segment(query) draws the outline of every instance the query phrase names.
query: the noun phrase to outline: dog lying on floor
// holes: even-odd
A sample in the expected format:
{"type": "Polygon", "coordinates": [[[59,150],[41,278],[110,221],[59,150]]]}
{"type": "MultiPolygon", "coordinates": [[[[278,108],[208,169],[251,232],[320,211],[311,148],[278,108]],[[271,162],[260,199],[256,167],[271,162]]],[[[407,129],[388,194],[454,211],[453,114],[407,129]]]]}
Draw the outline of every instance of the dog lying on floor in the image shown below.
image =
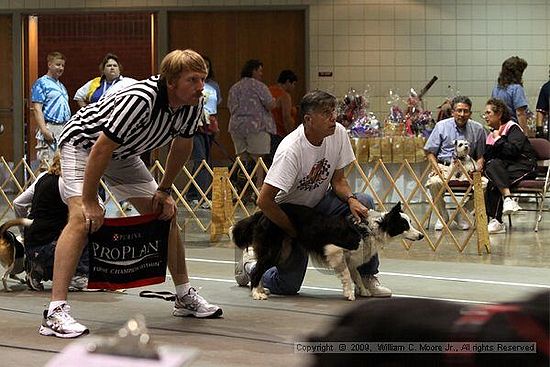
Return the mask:
{"type": "Polygon", "coordinates": [[[17,240],[15,235],[7,229],[14,226],[29,226],[32,222],[32,220],[24,218],[18,218],[5,222],[0,228],[0,263],[5,270],[5,271],[2,277],[2,281],[5,291],[11,291],[7,285],[7,280],[8,276],[19,281],[24,284],[24,280],[21,279],[16,275],[22,273],[25,269],[25,253],[23,245],[17,240]]]}
{"type": "Polygon", "coordinates": [[[374,351],[381,351],[379,345],[386,346],[401,343],[418,347],[423,343],[452,344],[458,349],[452,353],[448,350],[439,351],[434,349],[434,353],[404,353],[397,349],[385,349],[383,353],[318,353],[309,367],[364,366],[466,366],[470,367],[487,366],[547,367],[549,363],[550,336],[549,338],[550,291],[546,290],[520,302],[489,305],[478,305],[474,306],[436,300],[407,298],[373,299],[360,303],[344,314],[323,334],[310,336],[309,341],[319,343],[333,343],[350,342],[372,343],[374,351]],[[476,342],[517,344],[521,342],[536,342],[536,353],[477,353],[472,347],[476,342]]]}
{"type": "Polygon", "coordinates": [[[363,296],[369,295],[362,278],[357,269],[361,265],[367,262],[377,252],[378,246],[383,245],[388,238],[401,235],[410,240],[419,240],[424,237],[422,233],[412,227],[408,216],[402,212],[401,202],[394,206],[389,212],[381,214],[371,210],[366,221],[357,222],[351,214],[344,216],[326,216],[311,208],[299,205],[285,203],[280,205],[298,231],[297,238],[293,239],[260,212],[238,222],[231,230],[232,238],[235,245],[243,250],[252,247],[255,253],[257,262],[251,277],[252,298],[256,300],[264,300],[268,297],[261,283],[263,273],[272,267],[285,262],[292,252],[292,246],[300,246],[302,250],[334,270],[341,279],[344,296],[353,301],[356,293],[363,296]]]}

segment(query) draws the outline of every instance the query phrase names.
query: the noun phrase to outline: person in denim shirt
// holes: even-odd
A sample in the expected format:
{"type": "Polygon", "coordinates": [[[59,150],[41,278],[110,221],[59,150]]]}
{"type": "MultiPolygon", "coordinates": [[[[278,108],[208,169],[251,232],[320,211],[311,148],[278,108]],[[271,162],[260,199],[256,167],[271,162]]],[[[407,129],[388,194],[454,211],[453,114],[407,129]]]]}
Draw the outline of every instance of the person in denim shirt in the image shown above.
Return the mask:
{"type": "Polygon", "coordinates": [[[503,100],[508,109],[511,119],[519,124],[524,131],[527,131],[527,114],[528,102],[523,85],[522,76],[528,64],[525,60],[517,56],[514,56],[507,59],[503,62],[501,71],[498,78],[497,83],[492,92],[491,97],[503,100]]]}

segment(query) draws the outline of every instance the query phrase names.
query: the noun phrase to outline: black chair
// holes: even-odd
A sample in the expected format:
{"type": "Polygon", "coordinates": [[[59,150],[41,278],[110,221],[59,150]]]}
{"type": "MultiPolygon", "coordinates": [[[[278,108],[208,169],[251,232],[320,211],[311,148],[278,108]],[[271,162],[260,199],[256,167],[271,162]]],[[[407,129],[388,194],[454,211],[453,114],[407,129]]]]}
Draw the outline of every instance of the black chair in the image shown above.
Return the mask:
{"type": "MultiPolygon", "coordinates": [[[[529,140],[536,153],[537,163],[537,176],[534,178],[521,180],[510,188],[511,193],[520,196],[534,197],[536,201],[537,205],[536,209],[537,213],[534,231],[538,232],[539,223],[542,219],[544,208],[544,203],[549,192],[550,184],[550,143],[548,140],[540,138],[530,138],[529,140]]],[[[511,217],[509,214],[508,218],[510,227],[512,226],[511,217]]],[[[521,209],[525,211],[530,209],[521,209]]]]}

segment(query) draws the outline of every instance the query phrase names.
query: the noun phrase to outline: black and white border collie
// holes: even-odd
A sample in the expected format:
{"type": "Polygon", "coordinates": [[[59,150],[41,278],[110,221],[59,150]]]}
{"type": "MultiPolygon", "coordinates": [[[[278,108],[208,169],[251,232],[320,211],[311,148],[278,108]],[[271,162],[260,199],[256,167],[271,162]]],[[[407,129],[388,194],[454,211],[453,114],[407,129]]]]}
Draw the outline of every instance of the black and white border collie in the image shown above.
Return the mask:
{"type": "Polygon", "coordinates": [[[389,238],[401,235],[406,239],[414,241],[422,239],[424,234],[412,227],[410,218],[402,212],[401,203],[396,204],[388,213],[380,213],[370,210],[368,218],[360,222],[356,221],[353,215],[327,216],[311,208],[299,205],[285,203],[280,205],[298,232],[295,239],[291,238],[275,224],[260,212],[239,221],[231,230],[232,239],[236,246],[244,250],[252,246],[258,261],[251,275],[252,298],[256,300],[264,300],[268,298],[260,280],[265,271],[288,260],[293,246],[300,246],[301,250],[312,256],[335,271],[341,279],[344,296],[353,301],[356,293],[362,296],[369,296],[364,281],[356,268],[367,262],[389,238]],[[356,287],[354,292],[352,280],[356,287]]]}

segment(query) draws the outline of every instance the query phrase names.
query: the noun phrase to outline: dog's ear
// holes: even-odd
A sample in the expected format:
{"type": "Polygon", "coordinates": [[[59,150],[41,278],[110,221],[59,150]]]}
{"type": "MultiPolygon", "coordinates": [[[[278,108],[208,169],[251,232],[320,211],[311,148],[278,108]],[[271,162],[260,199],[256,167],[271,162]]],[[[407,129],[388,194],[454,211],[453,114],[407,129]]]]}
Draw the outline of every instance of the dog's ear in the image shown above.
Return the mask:
{"type": "Polygon", "coordinates": [[[455,148],[456,148],[458,144],[458,139],[457,141],[455,138],[454,143],[455,148]]]}
{"type": "Polygon", "coordinates": [[[389,218],[397,218],[403,210],[402,211],[401,201],[397,202],[385,216],[389,218]]]}
{"type": "Polygon", "coordinates": [[[402,211],[401,202],[399,202],[393,206],[390,210],[390,211],[384,214],[378,221],[381,226],[387,226],[391,224],[391,223],[399,218],[400,218],[402,211]]]}
{"type": "Polygon", "coordinates": [[[390,210],[392,211],[403,212],[402,207],[402,205],[400,201],[390,210]]]}

